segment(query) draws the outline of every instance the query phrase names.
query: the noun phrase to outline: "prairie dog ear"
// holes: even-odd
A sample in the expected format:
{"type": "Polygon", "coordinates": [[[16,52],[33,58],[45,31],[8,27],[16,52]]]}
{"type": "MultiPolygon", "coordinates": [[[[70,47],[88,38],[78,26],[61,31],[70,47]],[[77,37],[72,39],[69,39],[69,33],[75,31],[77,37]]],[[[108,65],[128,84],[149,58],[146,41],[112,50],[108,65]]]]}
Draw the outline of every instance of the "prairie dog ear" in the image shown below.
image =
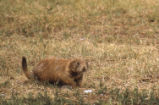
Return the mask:
{"type": "Polygon", "coordinates": [[[87,68],[88,68],[90,64],[88,63],[90,63],[90,59],[85,59],[86,64],[87,68]]]}
{"type": "Polygon", "coordinates": [[[80,64],[79,60],[72,60],[69,65],[69,69],[74,72],[76,72],[76,70],[80,65],[80,64]]]}

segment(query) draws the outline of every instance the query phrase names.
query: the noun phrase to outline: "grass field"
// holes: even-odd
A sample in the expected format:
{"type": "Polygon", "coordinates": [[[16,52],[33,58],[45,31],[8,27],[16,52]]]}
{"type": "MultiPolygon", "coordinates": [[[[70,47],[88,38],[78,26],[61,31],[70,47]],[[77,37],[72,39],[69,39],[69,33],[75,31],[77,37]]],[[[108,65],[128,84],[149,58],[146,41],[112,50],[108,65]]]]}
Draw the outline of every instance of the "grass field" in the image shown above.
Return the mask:
{"type": "Polygon", "coordinates": [[[159,101],[159,13],[158,15],[159,7],[159,0],[78,0],[0,0],[0,104],[5,105],[19,105],[26,104],[41,105],[48,104],[57,105],[70,104],[68,105],[77,104],[82,105],[86,104],[97,105],[158,105],[159,101]],[[86,59],[89,59],[89,65],[90,67],[87,73],[85,74],[82,88],[71,89],[70,87],[64,87],[60,88],[49,84],[44,84],[27,80],[21,69],[21,62],[22,56],[26,56],[28,61],[29,70],[31,70],[38,61],[49,56],[55,56],[59,58],[71,58],[78,57],[86,59]],[[92,89],[92,93],[87,94],[83,92],[88,89],[92,89]]]}

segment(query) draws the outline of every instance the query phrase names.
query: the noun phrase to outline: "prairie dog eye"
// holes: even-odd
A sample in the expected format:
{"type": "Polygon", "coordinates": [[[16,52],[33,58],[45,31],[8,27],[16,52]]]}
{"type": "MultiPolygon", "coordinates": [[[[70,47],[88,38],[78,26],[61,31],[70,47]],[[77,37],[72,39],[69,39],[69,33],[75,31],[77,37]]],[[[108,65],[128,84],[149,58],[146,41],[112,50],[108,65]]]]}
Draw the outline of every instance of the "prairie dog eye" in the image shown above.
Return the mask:
{"type": "Polygon", "coordinates": [[[84,66],[82,70],[84,73],[86,70],[86,68],[84,66]]]}

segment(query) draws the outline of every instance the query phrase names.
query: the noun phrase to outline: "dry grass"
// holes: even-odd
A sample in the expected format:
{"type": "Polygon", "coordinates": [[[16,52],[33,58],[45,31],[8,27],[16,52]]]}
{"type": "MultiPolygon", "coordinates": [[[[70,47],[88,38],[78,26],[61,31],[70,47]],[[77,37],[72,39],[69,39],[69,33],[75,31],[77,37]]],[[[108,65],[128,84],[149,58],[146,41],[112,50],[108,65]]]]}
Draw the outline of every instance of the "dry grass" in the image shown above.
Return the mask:
{"type": "MultiPolygon", "coordinates": [[[[53,97],[52,93],[55,92],[55,88],[51,86],[42,85],[38,83],[28,82],[21,69],[21,57],[25,55],[28,59],[28,63],[30,70],[39,60],[49,56],[54,56],[63,58],[78,57],[86,58],[90,59],[90,70],[86,73],[84,81],[84,87],[79,89],[82,93],[84,89],[92,89],[95,91],[99,90],[101,86],[110,89],[118,88],[123,89],[127,88],[132,89],[137,88],[142,90],[145,89],[149,91],[153,88],[159,89],[159,40],[158,36],[159,32],[159,16],[157,12],[159,9],[159,4],[158,0],[149,1],[151,0],[100,0],[68,0],[33,0],[1,0],[0,3],[0,95],[6,98],[10,97],[13,92],[16,92],[20,96],[31,92],[36,93],[45,90],[53,97]]],[[[71,90],[63,87],[61,94],[67,93],[71,94],[77,91],[77,89],[71,90]]],[[[88,101],[98,100],[95,94],[88,97],[88,101]]]]}

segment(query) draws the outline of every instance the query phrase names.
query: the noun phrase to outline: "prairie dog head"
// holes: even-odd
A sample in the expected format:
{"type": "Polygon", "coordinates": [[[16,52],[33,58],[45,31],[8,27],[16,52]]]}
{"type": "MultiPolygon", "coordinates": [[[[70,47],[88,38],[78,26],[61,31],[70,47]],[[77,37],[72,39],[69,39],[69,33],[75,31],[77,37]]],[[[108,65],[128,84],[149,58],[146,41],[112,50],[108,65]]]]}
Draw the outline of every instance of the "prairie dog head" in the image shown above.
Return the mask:
{"type": "Polygon", "coordinates": [[[75,59],[71,61],[69,65],[69,67],[70,71],[76,73],[80,74],[87,71],[88,69],[88,62],[84,60],[79,59],[75,59]]]}

